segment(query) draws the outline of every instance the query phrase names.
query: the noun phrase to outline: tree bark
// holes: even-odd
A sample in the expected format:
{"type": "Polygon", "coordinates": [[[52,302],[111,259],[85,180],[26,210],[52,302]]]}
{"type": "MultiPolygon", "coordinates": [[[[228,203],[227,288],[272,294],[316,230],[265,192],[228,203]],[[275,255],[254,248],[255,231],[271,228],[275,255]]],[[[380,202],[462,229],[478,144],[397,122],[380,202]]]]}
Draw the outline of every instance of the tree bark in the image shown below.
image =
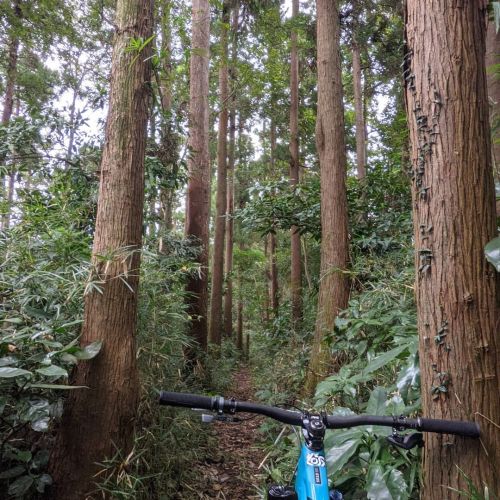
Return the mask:
{"type": "Polygon", "coordinates": [[[222,319],[222,302],[224,267],[224,256],[227,196],[227,143],[228,121],[228,40],[229,6],[226,0],[223,5],[220,41],[221,49],[221,56],[219,70],[219,89],[221,108],[219,116],[217,158],[217,183],[215,229],[213,252],[212,279],[210,313],[209,342],[221,345],[222,319]]]}
{"type": "Polygon", "coordinates": [[[485,483],[495,495],[500,491],[500,431],[490,422],[500,422],[500,391],[499,288],[498,276],[484,258],[484,245],[496,235],[494,192],[491,162],[485,63],[485,1],[408,0],[407,5],[407,60],[406,93],[411,145],[413,207],[417,275],[416,285],[423,414],[430,418],[476,420],[481,426],[482,442],[453,436],[428,434],[425,441],[422,497],[431,500],[453,497],[448,488],[467,489],[460,468],[482,492],[485,483]]]}
{"type": "MultiPolygon", "coordinates": [[[[22,13],[20,7],[20,0],[14,0],[12,5],[13,13],[8,41],[8,57],[6,75],[5,90],[3,102],[2,117],[2,124],[5,128],[9,125],[13,112],[15,88],[17,77],[17,71],[18,55],[20,42],[17,30],[22,19],[22,13]]],[[[8,227],[10,218],[10,208],[13,197],[14,183],[14,175],[11,171],[5,186],[5,180],[4,173],[0,174],[0,184],[1,194],[6,198],[7,204],[6,211],[2,217],[1,226],[4,230],[8,227]]],[[[3,154],[0,158],[0,163],[4,163],[6,158],[3,154]]]]}
{"type": "MultiPolygon", "coordinates": [[[[300,175],[299,170],[299,136],[298,132],[299,90],[299,70],[298,53],[297,34],[296,30],[292,30],[291,37],[291,51],[290,84],[291,99],[290,110],[290,184],[294,190],[298,184],[300,175]]],[[[292,315],[292,326],[294,330],[298,327],[302,317],[302,267],[300,235],[299,230],[296,226],[292,226],[291,231],[291,282],[290,286],[292,315]]],[[[292,0],[292,18],[297,18],[299,11],[299,0],[292,0]]]]}
{"type": "Polygon", "coordinates": [[[227,204],[226,209],[227,213],[226,224],[225,277],[226,285],[226,292],[224,298],[224,331],[226,337],[231,337],[233,330],[233,281],[232,277],[233,269],[234,227],[233,214],[234,216],[234,195],[235,161],[236,111],[236,99],[235,94],[238,39],[239,17],[239,1],[236,0],[232,12],[231,33],[232,39],[230,80],[231,82],[231,108],[229,114],[229,143],[227,181],[227,204]]]}
{"type": "Polygon", "coordinates": [[[20,5],[20,0],[15,0],[13,3],[13,13],[14,15],[12,24],[10,27],[10,31],[8,45],[8,59],[6,75],[5,91],[2,114],[2,125],[6,126],[9,124],[13,111],[14,96],[17,77],[17,69],[19,46],[20,42],[17,30],[17,24],[21,22],[22,16],[20,5]]]}
{"type": "MultiPolygon", "coordinates": [[[[277,237],[275,232],[271,232],[268,237],[269,238],[270,280],[270,305],[275,319],[279,313],[279,290],[278,273],[276,253],[277,245],[277,237]]],[[[270,159],[271,157],[271,167],[272,175],[276,174],[275,170],[276,164],[276,124],[274,120],[271,120],[270,140],[271,152],[270,159]]]]}
{"type": "Polygon", "coordinates": [[[93,268],[89,281],[97,284],[101,291],[91,290],[85,296],[84,319],[80,345],[85,346],[96,341],[102,341],[102,349],[95,359],[79,363],[75,369],[73,384],[87,387],[70,392],[50,463],[50,471],[55,483],[50,492],[50,499],[72,500],[84,498],[94,488],[95,476],[100,467],[97,463],[113,456],[118,447],[126,457],[133,443],[133,431],[139,392],[136,364],[136,324],[144,194],[144,165],[150,74],[150,44],[139,55],[127,51],[131,38],[146,40],[152,35],[153,0],[118,0],[116,8],[116,30],[113,49],[109,105],[101,170],[101,177],[92,262],[93,268]]]}
{"type": "MultiPolygon", "coordinates": [[[[159,88],[162,116],[161,139],[161,158],[166,170],[166,174],[175,178],[178,172],[177,157],[178,150],[176,134],[172,131],[172,119],[171,115],[172,109],[172,59],[171,55],[172,47],[172,40],[171,27],[172,23],[171,14],[172,4],[171,0],[162,1],[161,14],[161,51],[163,55],[158,84],[159,88]]],[[[160,202],[161,226],[164,232],[172,231],[173,227],[173,215],[176,191],[175,187],[162,187],[160,191],[160,202]]],[[[160,238],[160,252],[163,251],[163,238],[160,238]]]]}
{"type": "Polygon", "coordinates": [[[324,341],[326,336],[333,332],[334,322],[338,312],[347,307],[349,296],[349,282],[346,272],[348,265],[348,224],[346,186],[346,161],[342,91],[342,81],[339,42],[339,17],[338,2],[329,0],[317,0],[318,110],[316,126],[316,142],[319,155],[321,178],[321,222],[322,226],[320,280],[317,318],[310,362],[306,382],[306,390],[308,394],[313,394],[318,381],[328,373],[331,356],[329,350],[324,341]]]}
{"type": "Polygon", "coordinates": [[[486,50],[486,62],[488,94],[490,107],[490,118],[492,145],[493,166],[495,179],[500,182],[500,71],[497,66],[500,64],[500,33],[496,33],[495,21],[489,21],[487,27],[486,50]]]}
{"type": "Polygon", "coordinates": [[[188,164],[189,177],[187,190],[185,235],[193,239],[200,248],[200,253],[197,260],[200,267],[200,273],[190,277],[186,287],[187,295],[187,311],[191,318],[189,333],[201,348],[206,348],[208,331],[207,318],[208,284],[209,209],[210,199],[209,117],[208,95],[209,89],[209,56],[210,14],[208,0],[193,0],[192,15],[193,21],[190,69],[190,86],[189,137],[188,146],[190,153],[188,164]]]}
{"type": "MultiPolygon", "coordinates": [[[[243,299],[242,286],[243,286],[241,274],[241,269],[238,273],[238,294],[237,317],[237,324],[236,345],[237,349],[242,350],[243,348],[243,299]]],[[[240,249],[243,250],[243,246],[240,241],[240,249]]]]}
{"type": "Polygon", "coordinates": [[[362,87],[362,76],[360,47],[355,40],[352,45],[352,57],[353,65],[352,69],[354,93],[355,121],[356,127],[356,154],[357,176],[359,180],[363,180],[366,176],[366,132],[364,112],[364,107],[362,87]]]}

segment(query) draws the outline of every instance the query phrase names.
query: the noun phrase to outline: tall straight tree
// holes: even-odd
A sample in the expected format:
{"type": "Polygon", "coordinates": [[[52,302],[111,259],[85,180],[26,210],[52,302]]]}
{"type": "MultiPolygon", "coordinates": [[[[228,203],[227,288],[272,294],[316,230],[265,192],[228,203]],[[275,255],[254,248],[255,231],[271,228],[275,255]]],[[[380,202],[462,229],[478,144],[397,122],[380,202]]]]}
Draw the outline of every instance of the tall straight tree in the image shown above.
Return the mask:
{"type": "MultiPolygon", "coordinates": [[[[290,184],[294,190],[299,182],[299,132],[298,128],[299,106],[299,72],[298,49],[298,35],[296,29],[292,29],[291,38],[290,92],[291,97],[290,106],[290,184]]],[[[302,266],[300,233],[298,227],[292,225],[291,232],[291,284],[290,286],[293,328],[296,328],[302,317],[302,266]]],[[[292,19],[296,19],[299,13],[299,0],[292,0],[292,19]]]]}
{"type": "Polygon", "coordinates": [[[227,178],[226,233],[225,266],[225,270],[226,292],[224,296],[224,332],[226,337],[230,337],[232,333],[233,305],[233,282],[232,278],[233,266],[234,230],[234,223],[233,219],[234,211],[234,194],[236,135],[236,99],[235,95],[236,85],[236,74],[238,42],[239,12],[239,1],[236,0],[233,6],[231,26],[231,35],[232,39],[231,48],[231,65],[230,74],[231,92],[229,118],[229,141],[227,178]]]}
{"type": "Polygon", "coordinates": [[[210,13],[208,0],[193,0],[192,11],[192,40],[190,66],[190,89],[189,134],[188,148],[190,152],[188,162],[189,179],[187,188],[185,233],[187,237],[193,238],[200,247],[198,259],[200,272],[190,277],[186,286],[188,313],[191,318],[189,332],[192,338],[203,348],[207,346],[208,327],[207,323],[209,219],[210,189],[209,126],[209,107],[208,103],[209,83],[209,65],[210,13]]]}
{"type": "Polygon", "coordinates": [[[435,418],[477,420],[482,428],[482,441],[467,441],[463,438],[429,434],[425,440],[422,497],[431,500],[451,497],[448,488],[467,489],[463,473],[481,490],[487,484],[491,494],[500,492],[500,433],[497,425],[500,420],[500,380],[499,299],[498,276],[484,258],[484,245],[496,235],[494,192],[491,162],[485,66],[485,21],[486,1],[407,0],[407,19],[406,94],[411,145],[414,231],[417,274],[416,286],[423,411],[426,417],[435,418]]]}
{"type": "Polygon", "coordinates": [[[217,184],[216,203],[215,228],[213,251],[212,280],[210,309],[209,342],[221,345],[222,319],[222,302],[224,270],[224,258],[227,196],[227,148],[228,114],[228,29],[230,18],[230,8],[227,0],[223,4],[220,28],[220,45],[221,49],[219,71],[219,95],[221,108],[219,116],[217,152],[217,184]]]}
{"type": "Polygon", "coordinates": [[[102,349],[96,358],[77,365],[73,384],[87,388],[72,391],[66,405],[56,444],[51,459],[50,468],[55,484],[50,498],[67,500],[84,498],[92,488],[99,462],[114,455],[118,446],[126,456],[133,443],[133,430],[139,391],[136,364],[136,325],[144,194],[144,163],[151,68],[149,44],[136,54],[129,49],[132,40],[148,40],[152,32],[153,0],[118,0],[116,7],[116,29],[113,47],[109,105],[101,167],[101,176],[90,281],[99,281],[99,290],[93,288],[85,297],[84,320],[81,338],[82,347],[98,341],[102,342],[102,349]]]}
{"type": "Polygon", "coordinates": [[[317,0],[317,39],[318,107],[316,127],[316,141],[320,164],[321,186],[321,247],[320,284],[318,302],[318,308],[313,345],[306,383],[306,390],[310,395],[314,392],[317,382],[328,372],[331,356],[324,340],[326,335],[333,331],[335,318],[340,310],[347,308],[349,295],[349,282],[346,272],[348,264],[348,221],[346,187],[346,161],[341,68],[339,42],[340,31],[339,20],[339,5],[337,0],[317,0]]]}
{"type": "Polygon", "coordinates": [[[355,122],[356,136],[356,154],[357,176],[359,180],[363,180],[366,176],[366,163],[367,159],[366,150],[366,131],[364,110],[362,78],[361,55],[361,51],[360,46],[357,40],[356,34],[354,32],[352,46],[352,70],[354,93],[355,122]]]}
{"type": "MultiPolygon", "coordinates": [[[[269,262],[270,301],[270,306],[273,313],[273,317],[277,318],[279,311],[279,285],[278,278],[277,257],[276,253],[277,245],[277,239],[276,232],[272,232],[268,234],[269,262]]],[[[271,173],[274,177],[276,174],[276,124],[274,119],[272,119],[270,129],[270,155],[271,173]]]]}
{"type": "MultiPolygon", "coordinates": [[[[21,27],[22,15],[20,0],[14,0],[11,5],[12,11],[9,21],[10,21],[7,46],[7,64],[4,96],[3,100],[2,119],[1,123],[4,128],[9,125],[13,112],[14,106],[15,88],[17,77],[17,71],[20,41],[19,36],[19,31],[21,27]]],[[[8,176],[4,178],[4,173],[0,177],[1,181],[0,192],[5,195],[7,202],[0,226],[4,229],[8,228],[10,220],[11,203],[13,198],[14,189],[15,173],[13,169],[8,176]]],[[[5,162],[5,157],[0,157],[0,163],[5,162]]]]}

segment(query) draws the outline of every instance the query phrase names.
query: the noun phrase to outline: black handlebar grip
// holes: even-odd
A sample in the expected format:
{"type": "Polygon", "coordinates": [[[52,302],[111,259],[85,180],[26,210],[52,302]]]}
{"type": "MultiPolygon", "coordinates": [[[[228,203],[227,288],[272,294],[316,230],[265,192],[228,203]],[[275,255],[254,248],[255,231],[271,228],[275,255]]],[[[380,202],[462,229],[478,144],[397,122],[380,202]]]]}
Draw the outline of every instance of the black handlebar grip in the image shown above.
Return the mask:
{"type": "Polygon", "coordinates": [[[478,424],[474,422],[460,421],[454,421],[435,419],[420,418],[418,420],[419,424],[416,429],[426,432],[431,432],[447,434],[453,434],[467,437],[478,438],[480,437],[480,429],[478,424]]]}
{"type": "Polygon", "coordinates": [[[184,393],[161,391],[159,398],[159,404],[164,405],[176,406],[190,408],[197,408],[211,410],[214,408],[215,398],[184,393]]]}

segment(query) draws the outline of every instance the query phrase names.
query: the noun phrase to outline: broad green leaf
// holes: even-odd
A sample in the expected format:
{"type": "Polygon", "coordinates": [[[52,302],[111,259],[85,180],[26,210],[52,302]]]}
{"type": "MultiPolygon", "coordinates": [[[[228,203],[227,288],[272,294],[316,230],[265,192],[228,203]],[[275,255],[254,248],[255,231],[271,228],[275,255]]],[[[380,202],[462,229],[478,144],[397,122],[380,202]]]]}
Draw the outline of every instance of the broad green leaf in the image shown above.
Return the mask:
{"type": "Polygon", "coordinates": [[[36,372],[46,376],[54,376],[59,377],[63,376],[67,377],[68,375],[67,371],[64,369],[56,365],[51,365],[46,367],[42,368],[36,370],[36,372]]]}
{"type": "Polygon", "coordinates": [[[407,397],[409,388],[418,389],[420,381],[420,372],[418,360],[418,353],[413,353],[415,354],[410,355],[405,366],[401,370],[398,375],[397,382],[397,387],[402,396],[405,398],[407,397]]]}
{"type": "Polygon", "coordinates": [[[36,420],[31,423],[31,427],[34,431],[39,432],[45,432],[48,430],[50,421],[49,417],[43,417],[37,420],[36,420]]]}
{"type": "Polygon", "coordinates": [[[51,485],[53,481],[52,482],[52,477],[48,474],[43,474],[37,478],[36,481],[36,488],[38,492],[43,493],[46,487],[51,485]]]}
{"type": "Polygon", "coordinates": [[[23,497],[34,483],[34,479],[28,475],[24,475],[12,483],[9,487],[8,492],[10,496],[17,497],[23,497]]]}
{"type": "Polygon", "coordinates": [[[370,362],[363,371],[364,374],[368,374],[373,372],[384,366],[396,358],[403,352],[408,349],[410,345],[406,344],[405,345],[401,345],[389,351],[383,353],[371,360],[370,362]]]}
{"type": "Polygon", "coordinates": [[[16,364],[18,361],[18,359],[12,356],[8,356],[0,358],[0,367],[2,367],[16,364]]]}
{"type": "Polygon", "coordinates": [[[498,34],[498,32],[500,28],[500,2],[496,1],[495,0],[492,4],[494,17],[496,31],[498,34]]]}
{"type": "Polygon", "coordinates": [[[381,387],[377,387],[371,392],[367,407],[365,412],[369,415],[382,416],[386,414],[386,409],[387,393],[385,389],[381,387]]]}
{"type": "Polygon", "coordinates": [[[382,465],[379,462],[369,465],[366,481],[367,498],[370,500],[407,500],[408,496],[407,485],[401,472],[395,469],[384,469],[382,465]]]}
{"type": "Polygon", "coordinates": [[[0,378],[9,378],[21,376],[29,377],[33,374],[31,372],[26,370],[17,368],[9,367],[0,367],[0,378]]]}
{"type": "Polygon", "coordinates": [[[61,354],[60,359],[66,363],[75,364],[78,362],[78,358],[76,357],[72,354],[65,352],[61,354]]]}
{"type": "Polygon", "coordinates": [[[386,406],[386,414],[394,415],[398,416],[399,415],[404,414],[405,409],[405,405],[403,399],[399,394],[396,394],[387,401],[386,406]]]}
{"type": "Polygon", "coordinates": [[[89,360],[95,357],[99,352],[102,346],[102,341],[96,341],[81,349],[80,349],[73,353],[74,356],[80,360],[89,360]]]}
{"type": "Polygon", "coordinates": [[[359,427],[352,427],[354,428],[345,429],[333,430],[335,431],[328,430],[326,434],[325,441],[325,448],[332,448],[337,447],[343,445],[347,441],[355,439],[356,440],[360,440],[363,436],[364,432],[363,428],[359,427]]]}
{"type": "Polygon", "coordinates": [[[486,258],[495,268],[497,272],[500,272],[500,236],[490,241],[485,247],[485,252],[486,258]]]}
{"type": "Polygon", "coordinates": [[[41,450],[39,450],[36,454],[33,460],[33,466],[37,468],[45,467],[48,463],[49,459],[49,451],[45,449],[41,450]]]}
{"type": "Polygon", "coordinates": [[[342,469],[342,468],[355,453],[361,443],[361,439],[352,439],[337,447],[333,447],[327,451],[326,456],[326,460],[328,464],[328,469],[330,474],[334,474],[342,469]]]}
{"type": "Polygon", "coordinates": [[[16,453],[17,459],[23,462],[28,463],[32,458],[32,453],[29,451],[23,451],[17,450],[16,453]]]}
{"type": "Polygon", "coordinates": [[[389,490],[392,496],[392,500],[405,500],[409,497],[408,492],[408,486],[401,471],[396,469],[392,469],[388,474],[386,479],[386,483],[389,490]]]}
{"type": "Polygon", "coordinates": [[[26,472],[26,468],[22,465],[18,465],[16,466],[0,473],[0,479],[11,479],[19,476],[25,472],[26,472]]]}
{"type": "Polygon", "coordinates": [[[366,491],[368,500],[393,500],[391,493],[388,488],[384,479],[384,468],[378,463],[370,465],[366,478],[366,491]]]}

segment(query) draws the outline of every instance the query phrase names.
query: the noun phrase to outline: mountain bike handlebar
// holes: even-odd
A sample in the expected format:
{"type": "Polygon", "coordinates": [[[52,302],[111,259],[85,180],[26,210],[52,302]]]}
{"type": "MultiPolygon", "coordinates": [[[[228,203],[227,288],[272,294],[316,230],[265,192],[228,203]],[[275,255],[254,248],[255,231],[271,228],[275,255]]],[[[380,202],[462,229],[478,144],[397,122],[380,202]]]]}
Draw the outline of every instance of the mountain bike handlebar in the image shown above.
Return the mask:
{"type": "MultiPolygon", "coordinates": [[[[458,435],[477,439],[480,435],[479,425],[473,422],[422,418],[412,418],[362,415],[356,416],[332,416],[322,415],[325,426],[330,429],[347,428],[366,425],[376,425],[401,429],[413,429],[419,431],[458,435]]],[[[265,405],[225,398],[219,396],[209,397],[183,393],[160,391],[159,404],[191,408],[196,408],[223,413],[247,412],[266,416],[286,424],[302,426],[304,414],[300,412],[265,405]]]]}

